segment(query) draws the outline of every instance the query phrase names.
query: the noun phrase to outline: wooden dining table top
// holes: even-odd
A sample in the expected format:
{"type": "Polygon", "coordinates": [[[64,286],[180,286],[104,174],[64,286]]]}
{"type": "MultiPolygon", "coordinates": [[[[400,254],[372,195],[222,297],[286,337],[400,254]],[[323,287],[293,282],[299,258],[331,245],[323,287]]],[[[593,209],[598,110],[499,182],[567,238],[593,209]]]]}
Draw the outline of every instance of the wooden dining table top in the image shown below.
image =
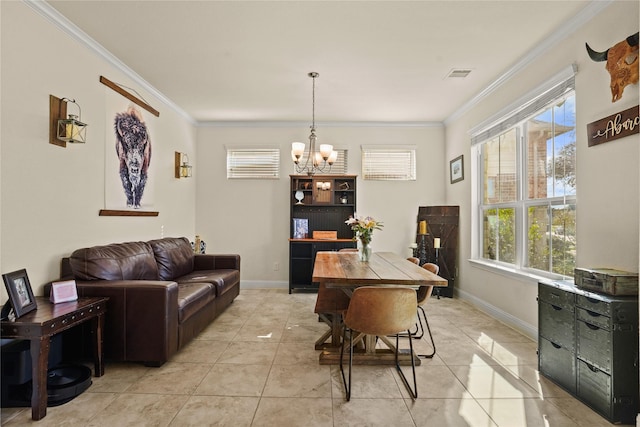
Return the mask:
{"type": "Polygon", "coordinates": [[[417,265],[403,257],[392,252],[374,252],[368,262],[360,261],[358,252],[321,251],[316,254],[312,278],[312,282],[319,282],[331,287],[344,287],[382,285],[431,286],[448,286],[447,280],[417,265]]]}

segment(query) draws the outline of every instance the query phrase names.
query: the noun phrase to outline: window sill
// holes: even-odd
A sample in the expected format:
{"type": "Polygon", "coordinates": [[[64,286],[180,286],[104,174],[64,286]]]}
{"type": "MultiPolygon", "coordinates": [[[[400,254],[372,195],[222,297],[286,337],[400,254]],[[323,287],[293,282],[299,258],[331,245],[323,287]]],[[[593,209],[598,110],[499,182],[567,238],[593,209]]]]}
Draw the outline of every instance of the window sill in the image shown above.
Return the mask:
{"type": "Polygon", "coordinates": [[[532,272],[509,267],[477,259],[467,259],[474,266],[483,270],[510,278],[514,278],[524,282],[536,284],[540,281],[559,280],[569,280],[573,283],[573,277],[549,274],[548,276],[539,275],[532,272]]]}

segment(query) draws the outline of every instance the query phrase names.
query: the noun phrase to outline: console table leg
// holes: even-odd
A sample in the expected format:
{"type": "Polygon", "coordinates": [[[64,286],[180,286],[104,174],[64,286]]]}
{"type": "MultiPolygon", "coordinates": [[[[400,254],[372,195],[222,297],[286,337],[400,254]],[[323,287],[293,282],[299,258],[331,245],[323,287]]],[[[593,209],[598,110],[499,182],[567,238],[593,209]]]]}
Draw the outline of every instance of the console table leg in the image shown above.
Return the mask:
{"type": "Polygon", "coordinates": [[[94,336],[94,376],[99,377],[104,374],[103,347],[103,339],[104,319],[104,315],[99,315],[93,320],[94,336]]]}
{"type": "Polygon", "coordinates": [[[50,346],[50,336],[37,337],[30,340],[30,351],[32,362],[32,395],[31,399],[32,415],[32,420],[40,420],[46,416],[47,408],[47,401],[48,397],[47,390],[48,358],[50,346]]]}

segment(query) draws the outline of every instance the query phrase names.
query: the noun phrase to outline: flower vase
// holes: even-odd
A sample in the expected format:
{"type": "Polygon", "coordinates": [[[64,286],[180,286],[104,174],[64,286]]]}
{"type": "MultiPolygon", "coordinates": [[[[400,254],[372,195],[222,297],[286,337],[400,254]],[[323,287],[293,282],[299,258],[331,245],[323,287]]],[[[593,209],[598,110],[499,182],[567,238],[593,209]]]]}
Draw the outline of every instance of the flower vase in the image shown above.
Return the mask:
{"type": "Polygon", "coordinates": [[[360,261],[367,262],[369,261],[371,256],[372,250],[369,242],[366,243],[361,241],[361,244],[359,248],[359,257],[360,261]]]}

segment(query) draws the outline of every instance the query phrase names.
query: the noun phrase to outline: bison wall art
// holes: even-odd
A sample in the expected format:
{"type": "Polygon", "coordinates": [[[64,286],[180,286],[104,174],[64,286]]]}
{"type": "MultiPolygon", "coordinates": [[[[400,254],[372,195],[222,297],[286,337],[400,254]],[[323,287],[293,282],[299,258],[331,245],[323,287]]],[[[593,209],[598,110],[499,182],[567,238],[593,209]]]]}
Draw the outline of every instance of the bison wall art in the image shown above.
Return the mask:
{"type": "Polygon", "coordinates": [[[114,127],[116,142],[116,152],[120,162],[119,167],[119,173],[127,202],[127,207],[139,209],[147,180],[147,175],[151,157],[151,142],[148,131],[141,112],[134,106],[130,106],[125,112],[115,114],[114,127]]]}

